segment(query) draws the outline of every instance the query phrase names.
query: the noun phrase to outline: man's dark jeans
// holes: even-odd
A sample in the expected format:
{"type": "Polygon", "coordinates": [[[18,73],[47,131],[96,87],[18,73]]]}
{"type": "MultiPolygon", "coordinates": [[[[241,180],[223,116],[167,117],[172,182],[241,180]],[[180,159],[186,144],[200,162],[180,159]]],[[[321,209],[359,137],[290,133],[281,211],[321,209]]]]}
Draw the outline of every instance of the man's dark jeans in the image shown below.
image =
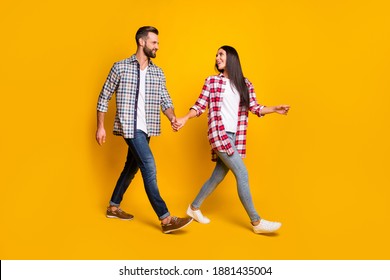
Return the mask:
{"type": "Polygon", "coordinates": [[[140,130],[137,130],[133,139],[126,138],[125,140],[128,145],[128,150],[127,159],[123,170],[118,180],[112,195],[110,204],[112,205],[119,206],[127,189],[139,168],[143,178],[145,190],[149,200],[153,208],[160,220],[161,220],[169,216],[170,214],[164,201],[160,195],[157,184],[156,169],[155,161],[149,145],[150,137],[148,137],[146,133],[140,130]]]}

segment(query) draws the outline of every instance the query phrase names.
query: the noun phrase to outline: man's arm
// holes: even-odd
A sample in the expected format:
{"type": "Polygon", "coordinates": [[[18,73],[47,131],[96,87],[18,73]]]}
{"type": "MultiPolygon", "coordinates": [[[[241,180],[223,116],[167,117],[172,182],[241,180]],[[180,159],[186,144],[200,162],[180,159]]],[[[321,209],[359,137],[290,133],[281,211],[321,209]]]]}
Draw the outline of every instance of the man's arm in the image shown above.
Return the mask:
{"type": "Polygon", "coordinates": [[[167,118],[168,118],[172,125],[175,122],[176,118],[174,111],[175,110],[171,107],[169,108],[164,111],[163,112],[167,118]]]}
{"type": "Polygon", "coordinates": [[[97,111],[97,127],[96,136],[96,140],[99,145],[102,145],[106,140],[106,132],[104,126],[105,112],[97,111]]]}
{"type": "Polygon", "coordinates": [[[177,132],[178,131],[185,125],[188,120],[196,117],[197,115],[197,111],[193,108],[191,108],[187,114],[183,117],[179,118],[176,119],[175,123],[172,124],[172,126],[173,130],[177,132]]]}

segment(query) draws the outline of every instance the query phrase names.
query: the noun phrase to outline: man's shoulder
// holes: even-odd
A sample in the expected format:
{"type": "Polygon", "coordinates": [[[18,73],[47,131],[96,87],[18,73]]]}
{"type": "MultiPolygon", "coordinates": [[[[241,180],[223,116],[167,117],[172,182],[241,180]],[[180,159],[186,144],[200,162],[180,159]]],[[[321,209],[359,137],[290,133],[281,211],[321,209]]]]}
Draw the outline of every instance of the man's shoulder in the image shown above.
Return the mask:
{"type": "Polygon", "coordinates": [[[120,66],[134,63],[136,60],[136,59],[135,55],[131,55],[133,56],[120,60],[115,62],[114,65],[116,65],[120,66]]]}
{"type": "Polygon", "coordinates": [[[161,67],[157,66],[155,63],[151,62],[148,67],[151,73],[157,75],[161,76],[165,76],[164,72],[161,67]]]}
{"type": "Polygon", "coordinates": [[[162,68],[157,65],[152,61],[150,61],[150,63],[148,67],[154,69],[158,71],[162,71],[162,68]]]}
{"type": "Polygon", "coordinates": [[[134,60],[135,56],[134,55],[134,59],[133,56],[114,62],[114,63],[112,67],[112,71],[116,72],[117,74],[122,75],[123,73],[134,72],[136,68],[137,63],[133,63],[137,60],[134,60]]]}

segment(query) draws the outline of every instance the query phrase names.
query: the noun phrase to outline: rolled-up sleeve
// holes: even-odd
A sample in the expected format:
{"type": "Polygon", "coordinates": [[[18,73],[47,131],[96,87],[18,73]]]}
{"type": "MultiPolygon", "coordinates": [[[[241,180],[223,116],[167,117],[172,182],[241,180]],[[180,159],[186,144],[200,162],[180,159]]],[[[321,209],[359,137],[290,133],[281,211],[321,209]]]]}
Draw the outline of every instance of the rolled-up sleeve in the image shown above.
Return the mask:
{"type": "Polygon", "coordinates": [[[101,112],[107,112],[108,110],[108,104],[112,97],[112,96],[117,89],[120,79],[116,65],[117,64],[114,64],[110,71],[110,72],[101,91],[98,99],[97,110],[101,112]]]}
{"type": "Polygon", "coordinates": [[[262,115],[261,114],[261,110],[264,106],[258,103],[254,89],[254,88],[251,82],[248,81],[250,80],[246,80],[247,86],[248,86],[249,96],[249,109],[251,112],[252,113],[260,117],[264,116],[262,115]]]}
{"type": "Polygon", "coordinates": [[[191,108],[192,109],[193,109],[197,112],[197,116],[199,116],[203,113],[204,113],[206,109],[209,102],[210,92],[210,77],[206,79],[202,89],[201,93],[198,98],[196,102],[191,108]]]}
{"type": "Polygon", "coordinates": [[[161,69],[159,69],[161,73],[160,72],[161,85],[160,83],[161,101],[161,110],[164,111],[170,108],[174,108],[173,103],[166,86],[166,80],[165,75],[161,69]]]}

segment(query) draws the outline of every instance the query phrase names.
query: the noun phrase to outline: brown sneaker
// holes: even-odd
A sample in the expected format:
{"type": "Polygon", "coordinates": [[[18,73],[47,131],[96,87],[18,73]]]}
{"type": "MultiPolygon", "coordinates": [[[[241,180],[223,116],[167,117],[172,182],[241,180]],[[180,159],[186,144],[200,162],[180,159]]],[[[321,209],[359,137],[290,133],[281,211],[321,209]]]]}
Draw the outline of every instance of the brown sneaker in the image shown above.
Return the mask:
{"type": "Polygon", "coordinates": [[[172,215],[170,223],[166,224],[161,224],[163,233],[169,233],[183,228],[193,221],[193,219],[191,217],[181,218],[173,216],[172,215]]]}
{"type": "Polygon", "coordinates": [[[113,209],[109,206],[107,209],[106,213],[106,217],[109,218],[116,218],[124,220],[131,220],[135,217],[133,215],[129,214],[124,211],[119,207],[118,206],[116,210],[111,210],[113,209]]]}

